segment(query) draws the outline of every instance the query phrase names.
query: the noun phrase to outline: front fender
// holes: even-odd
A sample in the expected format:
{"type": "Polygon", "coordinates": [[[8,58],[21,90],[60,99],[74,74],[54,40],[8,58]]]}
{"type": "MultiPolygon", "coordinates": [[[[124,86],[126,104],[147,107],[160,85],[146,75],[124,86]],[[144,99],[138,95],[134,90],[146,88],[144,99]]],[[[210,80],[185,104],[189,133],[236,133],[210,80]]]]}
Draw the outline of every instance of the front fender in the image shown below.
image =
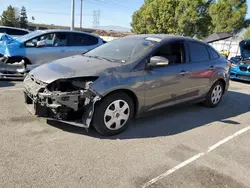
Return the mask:
{"type": "Polygon", "coordinates": [[[145,76],[143,71],[141,72],[136,72],[116,74],[112,74],[101,77],[100,77],[90,86],[93,91],[97,93],[103,97],[107,96],[109,94],[118,90],[127,90],[131,92],[137,97],[138,105],[138,111],[140,111],[140,109],[144,107],[145,101],[144,102],[145,96],[145,76]]]}

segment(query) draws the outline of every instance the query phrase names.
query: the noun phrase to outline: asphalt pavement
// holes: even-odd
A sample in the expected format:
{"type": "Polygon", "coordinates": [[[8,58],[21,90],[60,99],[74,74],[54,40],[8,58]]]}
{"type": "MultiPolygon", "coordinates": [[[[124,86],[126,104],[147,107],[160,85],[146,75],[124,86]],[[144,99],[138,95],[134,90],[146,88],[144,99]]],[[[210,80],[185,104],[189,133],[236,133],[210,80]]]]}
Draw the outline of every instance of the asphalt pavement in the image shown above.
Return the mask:
{"type": "Polygon", "coordinates": [[[178,106],[157,111],[149,116],[133,121],[128,130],[121,134],[113,137],[103,137],[90,128],[89,133],[84,129],[32,116],[26,110],[23,101],[22,82],[0,81],[0,187],[49,187],[120,188],[185,188],[189,187],[196,188],[250,188],[250,146],[250,84],[239,82],[230,82],[230,88],[217,108],[209,109],[199,104],[178,106]]]}

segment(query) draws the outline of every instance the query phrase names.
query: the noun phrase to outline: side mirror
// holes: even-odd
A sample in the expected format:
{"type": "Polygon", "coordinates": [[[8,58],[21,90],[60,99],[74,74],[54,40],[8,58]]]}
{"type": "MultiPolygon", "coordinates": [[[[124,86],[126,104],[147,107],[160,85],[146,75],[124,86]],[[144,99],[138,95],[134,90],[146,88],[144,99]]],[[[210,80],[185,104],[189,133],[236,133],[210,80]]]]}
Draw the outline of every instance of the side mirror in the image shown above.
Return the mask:
{"type": "Polygon", "coordinates": [[[40,41],[38,41],[36,46],[37,48],[46,46],[46,44],[44,40],[40,41]]]}
{"type": "Polygon", "coordinates": [[[152,67],[150,68],[157,67],[161,67],[168,66],[169,64],[169,60],[167,58],[159,56],[154,56],[150,58],[150,62],[148,63],[148,67],[152,67]]]}

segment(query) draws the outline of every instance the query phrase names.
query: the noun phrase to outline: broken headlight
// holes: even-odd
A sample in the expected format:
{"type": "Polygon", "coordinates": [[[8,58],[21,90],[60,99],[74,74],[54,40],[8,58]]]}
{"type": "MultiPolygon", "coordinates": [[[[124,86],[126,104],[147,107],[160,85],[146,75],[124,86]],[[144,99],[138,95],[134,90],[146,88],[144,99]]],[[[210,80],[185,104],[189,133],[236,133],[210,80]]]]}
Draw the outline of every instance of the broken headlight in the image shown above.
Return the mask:
{"type": "Polygon", "coordinates": [[[80,90],[88,90],[90,86],[94,81],[98,79],[98,77],[90,77],[86,78],[82,78],[68,79],[64,79],[58,80],[50,84],[48,84],[50,85],[46,88],[50,91],[70,92],[80,90]]]}

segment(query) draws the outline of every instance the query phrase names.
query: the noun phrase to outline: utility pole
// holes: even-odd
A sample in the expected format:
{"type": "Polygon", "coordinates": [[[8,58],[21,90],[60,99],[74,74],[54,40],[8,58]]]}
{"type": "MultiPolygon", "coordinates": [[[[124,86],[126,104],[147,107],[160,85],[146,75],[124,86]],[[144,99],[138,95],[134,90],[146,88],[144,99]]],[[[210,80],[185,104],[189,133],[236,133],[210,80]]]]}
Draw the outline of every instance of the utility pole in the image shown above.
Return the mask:
{"type": "Polygon", "coordinates": [[[74,16],[75,12],[75,0],[72,0],[71,14],[71,30],[74,30],[74,18],[75,14],[74,16]]]}
{"type": "Polygon", "coordinates": [[[80,16],[80,29],[82,32],[82,8],[83,0],[79,0],[81,1],[81,5],[80,16]]]}

